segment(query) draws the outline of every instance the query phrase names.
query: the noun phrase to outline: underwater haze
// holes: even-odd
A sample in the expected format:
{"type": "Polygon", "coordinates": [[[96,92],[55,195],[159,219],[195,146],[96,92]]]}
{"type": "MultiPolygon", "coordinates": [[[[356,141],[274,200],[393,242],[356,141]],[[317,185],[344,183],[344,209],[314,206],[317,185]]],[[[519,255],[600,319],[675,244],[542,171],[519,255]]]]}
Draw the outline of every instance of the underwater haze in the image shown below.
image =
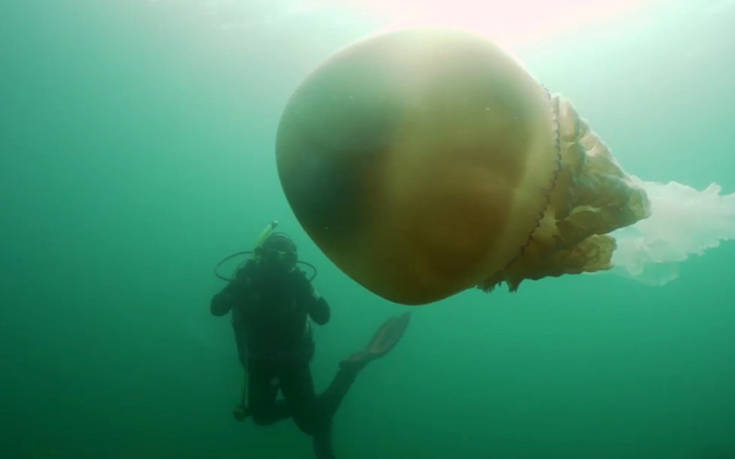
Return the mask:
{"type": "Polygon", "coordinates": [[[629,173],[661,182],[675,180],[701,190],[715,182],[726,196],[735,192],[735,51],[735,1],[499,2],[450,2],[203,0],[19,0],[0,3],[0,454],[2,458],[219,459],[313,458],[311,442],[290,420],[266,428],[234,420],[230,411],[240,397],[242,378],[229,319],[210,315],[209,301],[225,284],[212,273],[215,263],[232,252],[252,249],[261,230],[272,219],[297,242],[300,258],[318,267],[315,286],[333,307],[330,323],[315,329],[316,351],[312,369],[318,392],[326,387],[342,358],[363,347],[385,317],[410,310],[414,316],[403,340],[391,354],[363,370],[341,406],[334,423],[334,448],[341,459],[547,458],[735,459],[735,274],[735,242],[726,239],[676,265],[676,280],[654,287],[611,272],[527,281],[516,292],[471,290],[430,305],[415,307],[393,304],[373,294],[345,275],[315,246],[295,219],[279,183],[273,148],[280,115],[293,91],[326,57],[361,38],[389,28],[428,23],[467,28],[499,42],[545,86],[568,97],[629,173]]]}

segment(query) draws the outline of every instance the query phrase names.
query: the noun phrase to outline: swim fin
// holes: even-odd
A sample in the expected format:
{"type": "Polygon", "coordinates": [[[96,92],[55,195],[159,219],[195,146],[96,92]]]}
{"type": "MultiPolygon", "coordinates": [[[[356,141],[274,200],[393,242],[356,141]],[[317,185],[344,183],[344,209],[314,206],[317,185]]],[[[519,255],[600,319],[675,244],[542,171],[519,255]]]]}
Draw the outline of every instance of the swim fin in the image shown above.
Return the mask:
{"type": "Polygon", "coordinates": [[[401,339],[410,321],[410,313],[407,312],[399,316],[391,317],[381,325],[365,349],[353,354],[339,364],[344,368],[353,368],[357,370],[362,369],[366,364],[375,359],[386,355],[401,339]]]}

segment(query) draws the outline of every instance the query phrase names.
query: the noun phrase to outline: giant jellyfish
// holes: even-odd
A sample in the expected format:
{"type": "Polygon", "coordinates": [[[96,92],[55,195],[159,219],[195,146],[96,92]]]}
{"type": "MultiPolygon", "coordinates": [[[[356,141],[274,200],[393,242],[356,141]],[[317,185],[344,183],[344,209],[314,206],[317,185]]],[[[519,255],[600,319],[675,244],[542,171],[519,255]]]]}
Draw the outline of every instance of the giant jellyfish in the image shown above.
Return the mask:
{"type": "Polygon", "coordinates": [[[289,100],[279,124],[276,148],[277,166],[283,190],[299,222],[314,241],[335,264],[364,287],[385,298],[405,305],[433,302],[474,286],[489,290],[504,282],[514,291],[523,280],[610,269],[616,242],[611,232],[650,216],[650,204],[640,181],[625,172],[601,140],[580,117],[568,100],[549,92],[527,72],[521,64],[487,39],[460,31],[415,28],[381,35],[355,43],[328,59],[305,80],[289,100]]]}

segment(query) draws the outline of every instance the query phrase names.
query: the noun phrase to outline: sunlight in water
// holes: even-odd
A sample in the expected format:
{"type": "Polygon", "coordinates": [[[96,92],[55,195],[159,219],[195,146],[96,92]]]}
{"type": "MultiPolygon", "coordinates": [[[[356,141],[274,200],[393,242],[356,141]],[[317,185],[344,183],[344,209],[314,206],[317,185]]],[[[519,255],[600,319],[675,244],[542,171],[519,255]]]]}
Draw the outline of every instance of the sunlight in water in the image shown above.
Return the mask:
{"type": "Polygon", "coordinates": [[[496,41],[508,44],[514,44],[530,42],[558,33],[623,17],[627,12],[653,2],[649,0],[620,0],[610,1],[564,0],[553,1],[543,0],[493,1],[461,0],[454,1],[438,0],[406,0],[398,2],[391,0],[354,0],[340,1],[334,0],[320,1],[299,1],[292,5],[292,11],[302,11],[315,10],[326,6],[347,5],[360,12],[376,16],[380,20],[387,21],[389,27],[403,27],[421,25],[437,25],[457,27],[467,29],[490,36],[496,41]]]}

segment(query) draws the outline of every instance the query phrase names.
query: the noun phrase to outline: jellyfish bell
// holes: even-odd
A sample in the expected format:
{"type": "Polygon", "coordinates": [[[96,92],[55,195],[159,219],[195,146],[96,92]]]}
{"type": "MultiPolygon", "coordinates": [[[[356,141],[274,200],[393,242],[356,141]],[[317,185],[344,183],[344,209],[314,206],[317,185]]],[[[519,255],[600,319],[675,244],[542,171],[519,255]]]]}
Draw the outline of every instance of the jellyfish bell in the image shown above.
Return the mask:
{"type": "Polygon", "coordinates": [[[609,268],[615,241],[606,233],[648,216],[647,197],[622,170],[596,135],[589,130],[567,101],[549,94],[520,64],[488,40],[465,32],[434,29],[416,29],[389,33],[359,42],[332,56],[307,78],[290,99],[279,123],[276,148],[279,177],[289,203],[306,232],[335,264],[364,287],[390,300],[408,305],[433,302],[476,285],[487,290],[504,281],[515,290],[522,280],[609,268]]]}

